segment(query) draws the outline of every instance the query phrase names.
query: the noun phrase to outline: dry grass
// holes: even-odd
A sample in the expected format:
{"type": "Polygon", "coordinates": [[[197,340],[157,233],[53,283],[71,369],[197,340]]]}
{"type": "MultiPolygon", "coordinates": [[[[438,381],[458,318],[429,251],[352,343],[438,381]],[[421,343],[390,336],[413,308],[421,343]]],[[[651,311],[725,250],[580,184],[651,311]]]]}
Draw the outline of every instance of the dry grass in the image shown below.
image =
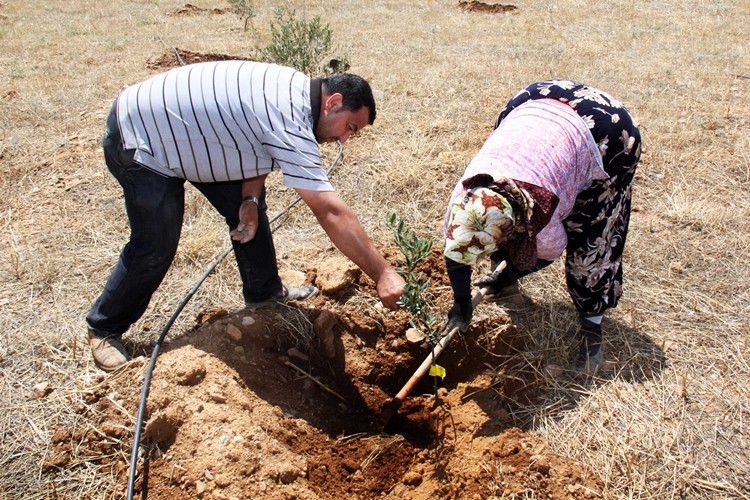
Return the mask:
{"type": "MultiPolygon", "coordinates": [[[[626,256],[626,291],[622,304],[606,318],[608,356],[618,369],[613,376],[578,387],[551,382],[539,407],[527,409],[534,428],[560,453],[578,459],[605,479],[607,498],[750,498],[750,407],[750,291],[750,137],[750,51],[747,44],[750,8],[746,1],[520,0],[515,15],[466,14],[449,0],[289,2],[331,24],[339,52],[349,57],[353,71],[371,79],[380,105],[377,124],[347,145],[333,182],[377,241],[388,242],[389,234],[383,223],[387,207],[404,217],[411,228],[439,239],[441,215],[452,184],[487,136],[501,105],[526,83],[552,76],[582,80],[620,97],[642,125],[645,149],[636,184],[632,225],[626,256]]],[[[120,87],[152,74],[145,63],[172,48],[249,57],[266,40],[273,7],[284,1],[256,2],[255,32],[242,33],[240,19],[231,15],[166,16],[186,2],[175,0],[103,2],[2,0],[0,10],[0,278],[5,284],[0,291],[0,497],[113,497],[112,481],[89,463],[55,476],[42,475],[53,426],[78,424],[74,408],[96,375],[85,347],[84,314],[97,295],[128,233],[119,190],[103,166],[99,144],[105,116],[120,87]],[[32,387],[46,380],[56,390],[44,400],[34,399],[32,387]]],[[[222,221],[191,191],[179,256],[147,312],[127,338],[146,347],[205,268],[228,244],[222,221]]],[[[557,264],[524,282],[524,290],[546,309],[533,325],[537,346],[527,355],[553,360],[563,356],[575,323],[557,264]]],[[[198,311],[213,306],[239,307],[241,298],[234,263],[226,259],[198,293],[172,331],[185,331],[198,311]]],[[[330,246],[308,211],[301,206],[279,233],[281,265],[304,269],[304,264],[285,259],[285,252],[298,246],[330,246]]],[[[291,193],[277,193],[270,213],[289,202],[291,193]]],[[[202,8],[227,7],[221,0],[203,0],[202,8]]]]}

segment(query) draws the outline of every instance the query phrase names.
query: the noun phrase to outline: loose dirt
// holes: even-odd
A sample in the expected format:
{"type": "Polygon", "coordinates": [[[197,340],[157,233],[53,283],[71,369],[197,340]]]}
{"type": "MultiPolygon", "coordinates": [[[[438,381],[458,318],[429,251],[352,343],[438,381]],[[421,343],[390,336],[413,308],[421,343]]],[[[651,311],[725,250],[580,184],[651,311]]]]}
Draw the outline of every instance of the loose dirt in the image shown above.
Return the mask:
{"type": "Polygon", "coordinates": [[[513,12],[518,10],[517,6],[510,4],[505,5],[501,4],[490,4],[474,0],[470,1],[459,1],[459,5],[460,9],[466,12],[502,13],[513,12]]]}
{"type": "MultiPolygon", "coordinates": [[[[195,329],[165,344],[157,360],[149,394],[135,491],[152,499],[205,498],[466,498],[509,497],[533,493],[536,498],[597,498],[601,482],[570,459],[552,454],[541,440],[516,425],[513,414],[519,403],[534,400],[535,374],[517,356],[524,348],[524,336],[505,315],[475,323],[468,333],[453,341],[436,362],[446,369],[446,378],[426,377],[384,428],[377,422],[382,410],[430,352],[428,344],[409,344],[404,335],[410,326],[408,312],[388,312],[379,306],[372,282],[340,254],[324,255],[313,269],[295,279],[315,282],[323,293],[309,301],[255,310],[210,310],[198,316],[195,329]]],[[[97,379],[78,410],[91,425],[54,432],[55,453],[45,465],[45,473],[75,466],[74,460],[85,460],[116,476],[124,491],[127,484],[135,420],[148,360],[139,357],[117,372],[97,379]]],[[[441,255],[437,252],[422,264],[422,272],[432,280],[431,289],[442,290],[435,303],[450,301],[441,255]]]]}
{"type": "Polygon", "coordinates": [[[202,53],[176,48],[166,51],[160,56],[147,61],[146,66],[151,69],[166,71],[172,68],[183,65],[205,62],[229,60],[246,60],[248,57],[230,56],[232,55],[209,53],[202,53]]]}

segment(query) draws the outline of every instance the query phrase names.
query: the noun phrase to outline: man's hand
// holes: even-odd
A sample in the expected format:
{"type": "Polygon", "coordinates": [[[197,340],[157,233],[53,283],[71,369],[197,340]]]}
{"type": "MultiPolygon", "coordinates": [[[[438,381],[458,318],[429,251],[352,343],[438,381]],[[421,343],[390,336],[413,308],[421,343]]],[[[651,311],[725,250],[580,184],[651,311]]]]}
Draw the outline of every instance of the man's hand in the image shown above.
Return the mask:
{"type": "Polygon", "coordinates": [[[398,301],[402,295],[405,282],[378,251],[365,233],[357,217],[347,205],[332,191],[317,191],[297,189],[298,194],[314,213],[317,219],[335,246],[369,276],[376,284],[377,291],[381,301],[385,307],[394,310],[399,309],[398,301]]]}
{"type": "Polygon", "coordinates": [[[390,268],[381,275],[377,282],[376,286],[378,294],[383,305],[392,310],[397,310],[399,307],[398,301],[403,293],[405,282],[404,280],[394,269],[390,268]]]}
{"type": "Polygon", "coordinates": [[[471,298],[454,301],[454,303],[448,314],[448,320],[444,328],[444,333],[447,333],[457,327],[462,333],[466,332],[471,321],[473,313],[473,308],[471,298]]]}
{"type": "Polygon", "coordinates": [[[240,222],[236,228],[230,232],[231,238],[232,240],[237,241],[241,244],[247,243],[253,239],[257,231],[258,225],[258,207],[257,203],[251,201],[249,202],[243,202],[240,206],[239,214],[240,222]]]}

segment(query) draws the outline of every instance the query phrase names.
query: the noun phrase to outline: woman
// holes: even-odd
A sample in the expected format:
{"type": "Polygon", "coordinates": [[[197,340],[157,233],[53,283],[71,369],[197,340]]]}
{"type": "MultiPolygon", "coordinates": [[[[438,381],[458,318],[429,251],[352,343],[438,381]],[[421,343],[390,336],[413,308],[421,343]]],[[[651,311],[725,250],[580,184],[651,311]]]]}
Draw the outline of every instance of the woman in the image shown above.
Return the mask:
{"type": "Polygon", "coordinates": [[[581,344],[574,357],[574,369],[594,373],[603,361],[601,322],[605,310],[616,306],[622,292],[622,255],[628,228],[631,203],[631,185],[641,151],[640,135],[637,124],[620,102],[603,92],[576,82],[561,80],[548,80],[532,84],[515,96],[500,113],[493,132],[468,167],[452,193],[446,214],[444,231],[446,264],[454,295],[454,304],[448,315],[448,328],[458,326],[465,332],[471,319],[471,265],[488,255],[493,263],[508,262],[505,270],[489,275],[476,283],[497,295],[514,286],[520,277],[544,268],[565,252],[565,266],[568,291],[580,316],[581,344]]]}

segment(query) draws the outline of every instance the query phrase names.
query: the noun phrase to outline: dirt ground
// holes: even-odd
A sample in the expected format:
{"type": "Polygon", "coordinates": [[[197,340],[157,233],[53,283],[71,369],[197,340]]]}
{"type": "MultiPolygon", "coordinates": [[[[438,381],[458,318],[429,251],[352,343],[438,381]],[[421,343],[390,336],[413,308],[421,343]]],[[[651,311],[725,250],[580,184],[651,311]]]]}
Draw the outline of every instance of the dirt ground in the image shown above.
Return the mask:
{"type": "MultiPolygon", "coordinates": [[[[552,454],[542,441],[517,426],[513,415],[517,403],[534,399],[535,371],[518,363],[515,355],[523,349],[524,338],[507,315],[475,323],[467,334],[451,342],[437,362],[446,369],[446,378],[425,377],[396,413],[382,425],[388,403],[430,352],[428,344],[406,341],[410,315],[404,311],[390,312],[380,308],[372,282],[343,257],[333,253],[322,257],[315,268],[285,280],[313,281],[323,292],[309,301],[253,310],[202,312],[193,331],[165,344],[156,362],[147,402],[135,491],[154,499],[197,498],[484,498],[531,494],[536,498],[598,498],[602,483],[573,460],[552,454]]],[[[141,356],[116,373],[96,379],[79,411],[88,423],[80,428],[56,430],[53,440],[55,452],[44,468],[51,475],[56,468],[70,468],[74,456],[94,461],[117,476],[125,493],[137,411],[148,360],[141,356]]],[[[421,269],[437,289],[446,278],[440,254],[436,251],[421,269]]]]}

